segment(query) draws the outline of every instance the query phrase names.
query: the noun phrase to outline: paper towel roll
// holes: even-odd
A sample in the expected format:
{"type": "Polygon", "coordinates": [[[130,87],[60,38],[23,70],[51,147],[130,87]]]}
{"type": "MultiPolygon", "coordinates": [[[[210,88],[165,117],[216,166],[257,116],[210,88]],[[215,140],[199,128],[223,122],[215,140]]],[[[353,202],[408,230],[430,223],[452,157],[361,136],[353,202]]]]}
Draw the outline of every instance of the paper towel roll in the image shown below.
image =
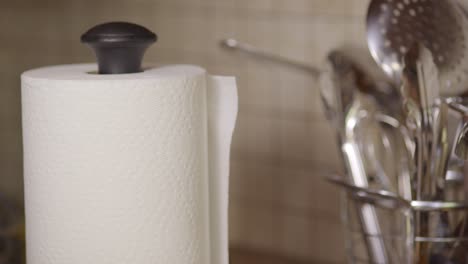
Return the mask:
{"type": "Polygon", "coordinates": [[[27,235],[27,259],[29,264],[81,264],[86,263],[107,264],[150,264],[227,264],[227,220],[229,152],[237,111],[237,93],[234,79],[229,77],[211,77],[200,67],[184,65],[148,69],[141,73],[116,75],[98,75],[94,64],[49,67],[26,72],[22,76],[22,94],[25,192],[27,235]]]}

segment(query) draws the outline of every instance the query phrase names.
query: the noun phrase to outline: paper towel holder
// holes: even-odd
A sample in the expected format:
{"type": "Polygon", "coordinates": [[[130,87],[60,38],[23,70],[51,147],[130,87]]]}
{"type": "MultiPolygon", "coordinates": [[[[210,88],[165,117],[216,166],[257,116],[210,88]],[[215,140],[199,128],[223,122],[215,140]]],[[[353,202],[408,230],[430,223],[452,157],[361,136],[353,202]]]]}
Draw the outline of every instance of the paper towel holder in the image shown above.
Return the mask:
{"type": "Polygon", "coordinates": [[[87,44],[93,49],[97,59],[98,64],[99,74],[119,74],[136,73],[142,71],[142,62],[144,54],[148,47],[153,43],[157,41],[157,35],[146,28],[139,25],[127,22],[111,22],[100,24],[93,27],[81,36],[81,42],[87,44]]]}

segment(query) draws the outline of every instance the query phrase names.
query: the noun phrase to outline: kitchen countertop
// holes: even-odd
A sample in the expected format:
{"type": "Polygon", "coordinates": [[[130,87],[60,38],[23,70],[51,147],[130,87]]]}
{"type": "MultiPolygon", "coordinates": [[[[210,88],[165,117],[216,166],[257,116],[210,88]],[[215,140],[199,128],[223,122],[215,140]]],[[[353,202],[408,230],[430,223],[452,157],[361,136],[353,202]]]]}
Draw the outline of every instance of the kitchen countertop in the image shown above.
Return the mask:
{"type": "Polygon", "coordinates": [[[230,251],[230,264],[306,264],[306,262],[299,261],[290,259],[272,254],[263,252],[255,251],[247,249],[231,248],[230,251]]]}

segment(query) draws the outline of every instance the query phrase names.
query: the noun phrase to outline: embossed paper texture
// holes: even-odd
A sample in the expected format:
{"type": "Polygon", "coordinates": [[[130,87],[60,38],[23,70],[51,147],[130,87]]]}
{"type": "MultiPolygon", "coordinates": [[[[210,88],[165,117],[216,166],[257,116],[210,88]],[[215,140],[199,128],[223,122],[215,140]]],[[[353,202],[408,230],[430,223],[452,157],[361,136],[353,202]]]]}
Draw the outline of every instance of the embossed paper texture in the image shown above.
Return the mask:
{"type": "Polygon", "coordinates": [[[211,77],[202,68],[181,65],[150,69],[142,73],[104,76],[90,73],[95,65],[70,65],[40,69],[27,72],[22,76],[22,98],[24,145],[25,191],[28,264],[136,263],[186,264],[227,263],[227,190],[230,144],[237,112],[237,94],[233,78],[211,77]]]}

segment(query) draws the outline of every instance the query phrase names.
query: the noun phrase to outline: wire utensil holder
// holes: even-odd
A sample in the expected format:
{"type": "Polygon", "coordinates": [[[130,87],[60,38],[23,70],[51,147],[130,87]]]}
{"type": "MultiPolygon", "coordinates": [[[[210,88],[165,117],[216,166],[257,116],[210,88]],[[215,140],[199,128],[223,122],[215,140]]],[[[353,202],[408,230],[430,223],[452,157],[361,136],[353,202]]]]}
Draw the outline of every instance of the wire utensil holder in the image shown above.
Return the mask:
{"type": "Polygon", "coordinates": [[[384,264],[409,264],[413,263],[462,264],[468,263],[468,205],[463,202],[423,201],[407,201],[392,193],[384,190],[374,190],[353,185],[347,182],[344,177],[330,176],[327,180],[343,189],[342,200],[342,220],[345,231],[346,250],[348,263],[374,263],[370,257],[366,244],[373,239],[384,240],[389,262],[384,264]],[[356,210],[364,205],[372,205],[380,219],[381,233],[364,233],[358,220],[360,216],[356,210]],[[419,219],[430,219],[423,223],[419,219]],[[424,229],[428,232],[420,232],[424,229]]]}

